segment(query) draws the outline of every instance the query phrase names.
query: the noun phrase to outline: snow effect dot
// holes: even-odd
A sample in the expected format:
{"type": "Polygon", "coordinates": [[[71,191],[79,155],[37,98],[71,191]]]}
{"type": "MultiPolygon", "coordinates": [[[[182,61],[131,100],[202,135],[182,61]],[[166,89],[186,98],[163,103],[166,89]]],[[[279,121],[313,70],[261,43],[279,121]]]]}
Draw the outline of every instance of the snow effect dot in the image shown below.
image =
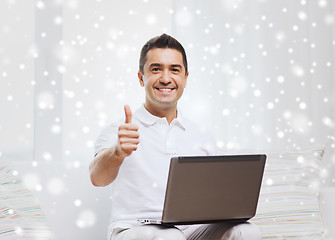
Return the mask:
{"type": "Polygon", "coordinates": [[[326,7],[328,5],[328,1],[326,0],[319,0],[318,3],[318,5],[322,8],[326,7]]]}
{"type": "Polygon", "coordinates": [[[291,119],[292,115],[293,114],[289,111],[285,111],[283,115],[285,119],[291,119]]]}
{"type": "Polygon", "coordinates": [[[277,79],[278,83],[283,83],[285,80],[286,79],[282,76],[278,76],[277,79]]]}
{"type": "Polygon", "coordinates": [[[286,40],[286,34],[283,32],[277,32],[275,38],[276,36],[276,40],[279,42],[282,42],[286,40]]]}
{"type": "Polygon", "coordinates": [[[254,90],[254,96],[258,97],[261,96],[261,91],[259,89],[255,89],[257,90],[254,90]]]}
{"type": "Polygon", "coordinates": [[[324,21],[326,25],[332,25],[334,22],[334,16],[329,14],[324,17],[324,21]]]}
{"type": "Polygon", "coordinates": [[[64,65],[59,65],[58,64],[57,69],[60,74],[65,74],[67,69],[66,68],[64,65]]]}
{"type": "Polygon", "coordinates": [[[303,110],[306,109],[307,105],[306,103],[302,102],[300,103],[299,104],[299,108],[303,110]]]}
{"type": "Polygon", "coordinates": [[[230,83],[230,94],[232,97],[236,97],[241,94],[244,93],[247,88],[247,82],[245,78],[241,77],[235,77],[230,83]]]}
{"type": "Polygon", "coordinates": [[[75,95],[76,94],[72,91],[66,90],[64,90],[64,95],[69,98],[73,98],[75,95]]]}
{"type": "Polygon", "coordinates": [[[191,24],[193,19],[192,14],[187,10],[183,9],[176,11],[175,20],[176,24],[182,27],[186,27],[190,25],[191,24]]]}
{"type": "Polygon", "coordinates": [[[230,115],[230,110],[226,108],[224,110],[223,108],[222,114],[223,116],[227,116],[230,115]]]}
{"type": "Polygon", "coordinates": [[[26,187],[31,190],[35,190],[34,189],[37,185],[38,183],[39,185],[39,178],[37,174],[31,173],[29,173],[23,176],[23,182],[25,186],[26,187]]]}
{"type": "Polygon", "coordinates": [[[37,1],[36,3],[36,7],[41,10],[45,8],[45,5],[43,1],[37,1]]]}
{"type": "Polygon", "coordinates": [[[237,24],[239,25],[234,26],[234,32],[238,35],[242,35],[243,34],[245,30],[245,26],[241,24],[237,24]]]}
{"type": "Polygon", "coordinates": [[[52,94],[48,92],[43,92],[45,93],[41,93],[38,97],[38,107],[41,109],[52,109],[54,104],[55,99],[54,98],[53,94],[52,94]]]}
{"type": "Polygon", "coordinates": [[[255,135],[259,136],[259,135],[263,134],[264,130],[263,132],[263,127],[260,125],[252,125],[251,130],[252,128],[252,133],[255,135]]]}
{"type": "Polygon", "coordinates": [[[222,6],[223,6],[225,10],[230,11],[232,11],[238,9],[240,3],[241,5],[243,2],[244,1],[236,0],[222,0],[222,6]]]}
{"type": "Polygon", "coordinates": [[[61,16],[56,16],[54,19],[55,26],[56,25],[61,25],[63,22],[63,20],[61,16]]]}
{"type": "Polygon", "coordinates": [[[299,113],[295,113],[292,117],[292,125],[291,123],[293,130],[294,130],[298,132],[304,132],[308,129],[309,121],[306,115],[299,113]]]}
{"type": "Polygon", "coordinates": [[[234,142],[228,142],[226,146],[227,149],[232,149],[236,147],[234,142]]]}
{"type": "Polygon", "coordinates": [[[42,154],[42,158],[46,161],[51,161],[52,160],[52,156],[49,152],[45,152],[42,154]]]}
{"type": "Polygon", "coordinates": [[[23,233],[23,229],[22,228],[18,226],[19,227],[15,227],[15,233],[18,235],[22,235],[23,233]]]}
{"type": "Polygon", "coordinates": [[[300,20],[304,21],[307,20],[307,14],[305,12],[301,11],[299,13],[298,11],[298,16],[300,20]]]}
{"type": "Polygon", "coordinates": [[[217,141],[216,145],[217,145],[218,148],[220,148],[224,147],[224,142],[222,141],[217,141]]]}
{"type": "Polygon", "coordinates": [[[322,121],[324,125],[328,127],[333,128],[335,127],[335,123],[331,118],[327,117],[323,117],[322,121]]]}
{"type": "Polygon", "coordinates": [[[53,178],[49,180],[47,184],[47,189],[50,194],[55,195],[59,195],[63,192],[64,188],[64,184],[62,180],[58,178],[53,178]]]}
{"type": "Polygon", "coordinates": [[[270,110],[274,108],[274,103],[270,102],[268,103],[267,104],[267,108],[270,110]]]}
{"type": "Polygon", "coordinates": [[[79,168],[81,164],[80,161],[75,161],[74,160],[73,165],[75,168],[79,168]]]}
{"type": "Polygon", "coordinates": [[[303,67],[299,66],[300,65],[296,65],[292,67],[292,71],[295,76],[299,77],[303,77],[305,75],[305,71],[304,71],[303,67]]]}
{"type": "Polygon", "coordinates": [[[286,134],[282,131],[279,131],[277,134],[278,139],[279,138],[283,138],[285,135],[286,134]]]}
{"type": "Polygon", "coordinates": [[[53,134],[57,134],[61,132],[61,126],[57,124],[55,124],[51,126],[51,131],[53,134]]]}
{"type": "Polygon", "coordinates": [[[37,58],[39,56],[38,53],[38,49],[35,47],[30,47],[28,51],[30,56],[34,58],[37,58]]]}
{"type": "Polygon", "coordinates": [[[84,126],[86,127],[83,127],[83,133],[87,134],[88,133],[90,132],[90,128],[88,126],[84,126]]]}
{"type": "Polygon", "coordinates": [[[149,25],[154,25],[156,23],[157,19],[156,15],[154,14],[150,14],[146,16],[146,23],[149,25]]]}
{"type": "Polygon", "coordinates": [[[300,163],[300,164],[304,162],[304,157],[302,156],[298,156],[297,158],[297,162],[300,163]]]}
{"type": "Polygon", "coordinates": [[[87,209],[88,210],[83,210],[79,215],[76,221],[76,225],[80,228],[86,228],[91,227],[95,225],[96,221],[97,218],[95,213],[91,210],[87,209]]]}
{"type": "Polygon", "coordinates": [[[87,144],[86,142],[87,147],[92,148],[94,145],[94,141],[90,140],[88,142],[87,140],[87,144]]]}
{"type": "Polygon", "coordinates": [[[333,156],[332,154],[331,161],[334,165],[335,163],[335,153],[333,156]]]}
{"type": "Polygon", "coordinates": [[[327,178],[329,175],[329,171],[327,169],[323,168],[322,170],[321,168],[320,174],[321,178],[327,178]]]}
{"type": "Polygon", "coordinates": [[[79,4],[78,5],[78,0],[69,0],[65,3],[67,3],[67,7],[72,10],[73,10],[77,9],[79,4]]]}
{"type": "Polygon", "coordinates": [[[82,205],[82,201],[80,199],[76,199],[74,202],[74,204],[76,207],[80,207],[82,205]]]}
{"type": "Polygon", "coordinates": [[[79,109],[83,107],[83,103],[81,101],[77,101],[79,102],[76,102],[75,106],[77,106],[75,107],[79,109]]]}
{"type": "Polygon", "coordinates": [[[266,184],[270,186],[273,185],[274,181],[271,179],[267,179],[266,182],[266,184]]]}

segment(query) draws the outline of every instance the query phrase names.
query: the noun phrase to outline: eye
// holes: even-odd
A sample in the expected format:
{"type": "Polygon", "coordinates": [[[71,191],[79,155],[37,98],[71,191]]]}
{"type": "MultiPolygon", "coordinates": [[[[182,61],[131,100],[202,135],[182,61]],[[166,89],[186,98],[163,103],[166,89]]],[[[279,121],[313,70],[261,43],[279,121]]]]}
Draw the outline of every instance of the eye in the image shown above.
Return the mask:
{"type": "Polygon", "coordinates": [[[153,73],[154,72],[157,72],[161,70],[159,69],[161,68],[156,67],[152,68],[153,73]]]}
{"type": "Polygon", "coordinates": [[[180,71],[181,70],[177,68],[174,68],[173,67],[172,72],[179,73],[180,71]]]}

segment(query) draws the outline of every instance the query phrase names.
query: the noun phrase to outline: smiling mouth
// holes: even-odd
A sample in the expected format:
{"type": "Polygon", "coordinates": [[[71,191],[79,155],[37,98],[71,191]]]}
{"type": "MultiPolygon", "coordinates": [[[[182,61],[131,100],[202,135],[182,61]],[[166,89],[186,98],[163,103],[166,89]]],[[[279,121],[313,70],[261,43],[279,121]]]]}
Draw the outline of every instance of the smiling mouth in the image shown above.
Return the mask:
{"type": "Polygon", "coordinates": [[[165,93],[169,93],[175,89],[173,88],[154,88],[160,92],[165,93]]]}

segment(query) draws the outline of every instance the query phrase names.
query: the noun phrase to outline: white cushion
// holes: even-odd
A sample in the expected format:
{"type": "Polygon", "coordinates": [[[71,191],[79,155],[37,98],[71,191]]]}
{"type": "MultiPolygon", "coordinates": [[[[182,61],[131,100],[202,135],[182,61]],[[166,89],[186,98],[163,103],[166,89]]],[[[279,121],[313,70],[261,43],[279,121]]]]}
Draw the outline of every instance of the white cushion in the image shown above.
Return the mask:
{"type": "Polygon", "coordinates": [[[314,147],[316,148],[307,149],[297,152],[291,152],[280,154],[268,153],[259,202],[256,215],[251,221],[260,227],[264,239],[299,239],[303,240],[314,239],[325,239],[325,233],[321,219],[319,204],[320,165],[324,152],[324,147],[314,147]]]}
{"type": "Polygon", "coordinates": [[[3,165],[3,160],[0,169],[0,240],[12,240],[17,239],[26,240],[30,239],[39,240],[48,240],[53,239],[49,226],[36,198],[34,198],[32,193],[25,187],[21,179],[17,177],[17,172],[9,167],[3,165]]]}

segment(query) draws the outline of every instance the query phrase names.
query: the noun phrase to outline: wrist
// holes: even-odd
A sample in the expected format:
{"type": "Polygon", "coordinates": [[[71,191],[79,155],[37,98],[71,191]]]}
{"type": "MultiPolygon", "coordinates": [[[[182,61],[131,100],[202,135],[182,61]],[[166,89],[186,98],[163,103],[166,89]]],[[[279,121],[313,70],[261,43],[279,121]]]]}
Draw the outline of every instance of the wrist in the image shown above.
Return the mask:
{"type": "Polygon", "coordinates": [[[119,145],[116,145],[112,150],[112,156],[113,154],[115,158],[122,163],[123,161],[126,156],[126,155],[121,149],[119,145]]]}

